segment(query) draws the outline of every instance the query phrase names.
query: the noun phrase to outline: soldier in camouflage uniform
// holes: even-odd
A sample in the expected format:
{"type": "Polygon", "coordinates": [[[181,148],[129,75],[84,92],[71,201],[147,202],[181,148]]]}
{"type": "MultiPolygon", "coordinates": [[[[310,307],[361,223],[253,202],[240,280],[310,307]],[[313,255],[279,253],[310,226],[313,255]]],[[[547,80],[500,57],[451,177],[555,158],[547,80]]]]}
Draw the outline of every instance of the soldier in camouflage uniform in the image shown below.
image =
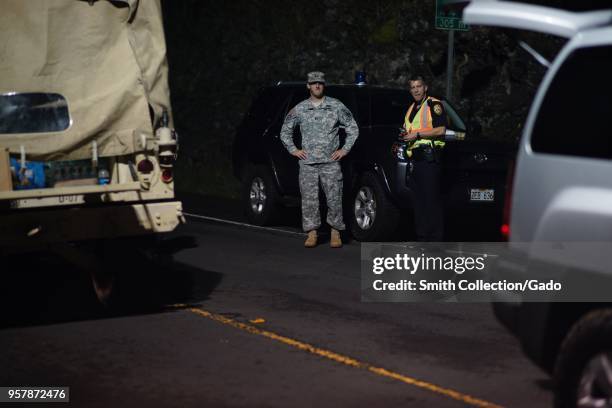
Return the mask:
{"type": "Polygon", "coordinates": [[[287,150],[299,159],[299,178],[302,201],[302,220],[304,232],[309,232],[305,247],[314,247],[317,243],[317,230],[320,226],[319,197],[319,180],[325,194],[328,208],[327,222],[332,227],[330,245],[335,248],[342,246],[339,231],[345,229],[342,212],[342,174],[339,161],[348,154],[358,136],[358,127],[351,113],[345,105],[337,99],[324,96],[325,78],[323,72],[310,72],[307,76],[307,86],[311,97],[296,105],[286,116],[281,132],[281,139],[287,150]],[[298,150],[292,139],[295,126],[300,126],[302,138],[302,148],[298,150]],[[347,136],[344,145],[340,149],[338,131],[341,126],[345,128],[347,136]]]}

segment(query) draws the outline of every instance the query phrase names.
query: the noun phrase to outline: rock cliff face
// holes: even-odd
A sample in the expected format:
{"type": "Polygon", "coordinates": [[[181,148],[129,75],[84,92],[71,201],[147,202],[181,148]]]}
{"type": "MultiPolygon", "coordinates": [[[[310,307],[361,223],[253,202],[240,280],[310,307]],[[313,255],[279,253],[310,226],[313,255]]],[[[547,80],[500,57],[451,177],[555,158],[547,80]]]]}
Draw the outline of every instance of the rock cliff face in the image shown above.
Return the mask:
{"type": "MultiPolygon", "coordinates": [[[[417,0],[313,0],[309,1],[239,0],[224,2],[217,0],[163,0],[171,75],[173,106],[177,127],[182,137],[178,183],[180,189],[235,196],[237,186],[231,174],[231,148],[236,127],[249,107],[252,98],[259,87],[283,80],[304,80],[307,71],[318,70],[326,72],[329,82],[352,83],[356,70],[366,70],[370,84],[406,87],[410,74],[419,73],[430,79],[430,94],[445,95],[448,33],[434,28],[435,1],[417,0]]],[[[518,46],[517,35],[550,58],[557,52],[563,41],[540,35],[522,34],[507,30],[472,27],[468,32],[455,32],[455,53],[452,102],[467,120],[478,122],[487,138],[518,139],[535,90],[545,70],[518,46]]]]}

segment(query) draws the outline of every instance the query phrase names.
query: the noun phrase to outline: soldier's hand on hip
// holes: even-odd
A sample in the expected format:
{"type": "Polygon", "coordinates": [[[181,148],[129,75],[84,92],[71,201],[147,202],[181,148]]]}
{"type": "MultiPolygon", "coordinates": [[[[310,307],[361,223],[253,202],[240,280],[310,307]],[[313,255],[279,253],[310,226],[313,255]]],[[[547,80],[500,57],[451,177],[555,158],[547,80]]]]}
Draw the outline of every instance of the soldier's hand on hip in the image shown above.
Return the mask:
{"type": "Polygon", "coordinates": [[[306,160],[307,156],[305,151],[303,150],[297,150],[291,153],[291,154],[296,157],[297,157],[301,160],[306,160]]]}
{"type": "Polygon", "coordinates": [[[341,159],[347,155],[347,152],[343,149],[339,149],[334,152],[331,157],[332,160],[337,161],[341,159]]]}

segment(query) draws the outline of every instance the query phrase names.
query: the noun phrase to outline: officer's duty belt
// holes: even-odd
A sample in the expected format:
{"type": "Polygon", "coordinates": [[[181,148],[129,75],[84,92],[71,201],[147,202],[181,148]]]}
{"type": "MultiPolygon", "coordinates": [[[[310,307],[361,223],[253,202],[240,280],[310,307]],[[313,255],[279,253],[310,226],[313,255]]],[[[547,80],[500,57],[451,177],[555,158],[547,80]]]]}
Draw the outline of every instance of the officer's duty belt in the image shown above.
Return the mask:
{"type": "Polygon", "coordinates": [[[415,161],[423,161],[434,162],[434,161],[438,162],[441,160],[442,150],[444,150],[440,147],[421,146],[411,150],[412,154],[411,155],[411,159],[415,161]]]}

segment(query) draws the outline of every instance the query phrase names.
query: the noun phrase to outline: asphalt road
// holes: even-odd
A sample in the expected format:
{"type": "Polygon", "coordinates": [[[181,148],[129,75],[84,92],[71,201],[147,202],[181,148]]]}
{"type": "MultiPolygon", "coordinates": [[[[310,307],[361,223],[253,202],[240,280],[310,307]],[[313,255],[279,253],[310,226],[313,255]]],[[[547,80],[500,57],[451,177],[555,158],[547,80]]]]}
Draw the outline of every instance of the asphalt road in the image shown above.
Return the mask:
{"type": "MultiPolygon", "coordinates": [[[[117,264],[135,265],[137,279],[121,281],[130,300],[114,311],[97,305],[86,273],[49,255],[10,260],[0,294],[0,348],[0,386],[70,386],[71,406],[103,407],[162,406],[199,407],[294,406],[298,407],[379,406],[449,407],[474,406],[544,407],[552,405],[549,378],[526,360],[515,340],[496,322],[487,304],[451,304],[363,303],[360,299],[360,246],[355,241],[336,251],[325,244],[311,250],[302,248],[303,236],[291,225],[280,231],[260,230],[191,217],[165,244],[166,252],[175,252],[173,261],[117,259],[117,264]]],[[[221,215],[232,206],[222,206],[215,215],[221,215]]]]}

